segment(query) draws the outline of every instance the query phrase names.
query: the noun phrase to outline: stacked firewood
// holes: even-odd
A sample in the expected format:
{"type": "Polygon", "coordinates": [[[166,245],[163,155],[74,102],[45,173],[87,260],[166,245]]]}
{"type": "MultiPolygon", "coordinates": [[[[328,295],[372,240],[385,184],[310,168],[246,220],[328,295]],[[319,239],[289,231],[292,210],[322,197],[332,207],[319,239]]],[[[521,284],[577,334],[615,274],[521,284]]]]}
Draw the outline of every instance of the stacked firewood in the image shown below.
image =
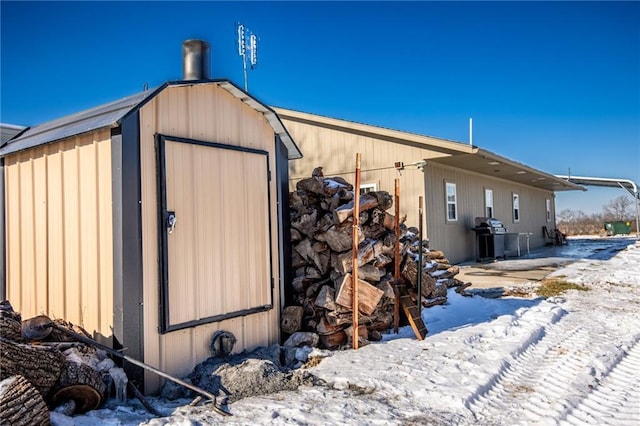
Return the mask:
{"type": "Polygon", "coordinates": [[[19,312],[14,311],[9,301],[1,301],[0,306],[0,419],[2,424],[22,425],[49,424],[49,408],[67,415],[82,413],[97,408],[107,397],[113,376],[122,372],[106,354],[92,347],[73,340],[59,330],[69,330],[89,336],[82,328],[61,320],[51,321],[48,317],[40,316],[23,321],[19,312]]]}
{"type": "MultiPolygon", "coordinates": [[[[331,349],[349,345],[353,337],[352,322],[352,293],[354,201],[353,186],[341,177],[323,177],[322,168],[316,168],[311,177],[298,182],[295,191],[290,194],[292,264],[295,275],[292,281],[294,303],[284,309],[281,326],[285,333],[308,332],[318,333],[320,345],[331,349]]],[[[379,340],[382,332],[389,330],[394,320],[394,274],[395,216],[387,211],[394,205],[391,195],[385,191],[364,193],[360,198],[360,206],[357,261],[358,265],[359,330],[357,335],[362,340],[379,340]]],[[[458,267],[450,265],[442,251],[429,251],[428,240],[423,240],[422,279],[420,303],[427,307],[446,302],[447,288],[457,286],[464,289],[463,283],[453,277],[459,272],[458,267]]],[[[417,305],[418,264],[420,243],[418,229],[406,227],[406,216],[401,214],[399,230],[401,277],[417,305]]]]}

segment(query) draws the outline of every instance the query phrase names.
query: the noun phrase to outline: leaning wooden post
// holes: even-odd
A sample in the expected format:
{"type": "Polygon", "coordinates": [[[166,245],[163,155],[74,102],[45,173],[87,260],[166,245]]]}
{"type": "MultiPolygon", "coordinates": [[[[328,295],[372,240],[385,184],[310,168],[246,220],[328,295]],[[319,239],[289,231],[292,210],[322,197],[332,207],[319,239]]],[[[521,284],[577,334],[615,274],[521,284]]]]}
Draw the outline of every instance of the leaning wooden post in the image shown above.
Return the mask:
{"type": "MultiPolygon", "coordinates": [[[[394,231],[395,235],[394,254],[394,281],[395,285],[399,285],[400,275],[400,250],[399,246],[400,234],[399,225],[400,209],[399,205],[400,199],[400,181],[397,177],[395,180],[395,192],[394,196],[395,212],[394,231]]],[[[397,291],[395,292],[394,311],[394,331],[397,335],[399,331],[400,309],[400,299],[397,291]]]]}
{"type": "Polygon", "coordinates": [[[352,335],[353,349],[358,349],[359,333],[358,329],[359,327],[358,318],[359,314],[358,301],[358,256],[359,234],[360,193],[361,153],[356,153],[356,170],[355,175],[354,198],[353,224],[352,241],[352,298],[353,304],[352,308],[353,312],[353,331],[352,335]]]}
{"type": "Polygon", "coordinates": [[[417,289],[418,297],[417,299],[418,311],[421,316],[422,306],[422,292],[423,254],[423,196],[419,196],[419,243],[418,250],[417,289]]]}

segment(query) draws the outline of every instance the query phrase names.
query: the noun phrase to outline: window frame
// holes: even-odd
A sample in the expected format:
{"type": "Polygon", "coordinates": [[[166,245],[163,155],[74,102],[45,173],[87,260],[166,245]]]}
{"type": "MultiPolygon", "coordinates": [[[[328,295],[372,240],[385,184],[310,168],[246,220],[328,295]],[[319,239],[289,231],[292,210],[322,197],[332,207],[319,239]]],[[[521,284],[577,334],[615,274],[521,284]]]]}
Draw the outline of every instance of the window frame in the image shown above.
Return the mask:
{"type": "Polygon", "coordinates": [[[548,197],[546,200],[545,198],[546,216],[546,222],[550,223],[551,221],[551,201],[548,197]]]}
{"type": "Polygon", "coordinates": [[[376,192],[377,190],[377,183],[364,183],[366,184],[361,184],[359,190],[360,188],[360,195],[367,194],[365,193],[372,192],[376,192]],[[365,190],[364,192],[362,191],[365,190]]]}
{"type": "Polygon", "coordinates": [[[484,190],[484,195],[485,213],[486,217],[493,218],[495,210],[494,205],[493,189],[491,188],[485,187],[484,190]]]}
{"type": "Polygon", "coordinates": [[[445,189],[444,193],[445,203],[445,217],[447,223],[452,222],[458,222],[457,184],[454,182],[449,181],[445,181],[445,189]],[[453,197],[454,197],[453,201],[449,201],[449,187],[453,188],[453,197]],[[453,205],[453,212],[454,214],[452,218],[450,215],[450,211],[448,206],[453,205]]]}
{"type": "Polygon", "coordinates": [[[521,214],[520,213],[520,197],[518,193],[512,193],[512,214],[513,222],[515,223],[519,223],[521,214]]]}

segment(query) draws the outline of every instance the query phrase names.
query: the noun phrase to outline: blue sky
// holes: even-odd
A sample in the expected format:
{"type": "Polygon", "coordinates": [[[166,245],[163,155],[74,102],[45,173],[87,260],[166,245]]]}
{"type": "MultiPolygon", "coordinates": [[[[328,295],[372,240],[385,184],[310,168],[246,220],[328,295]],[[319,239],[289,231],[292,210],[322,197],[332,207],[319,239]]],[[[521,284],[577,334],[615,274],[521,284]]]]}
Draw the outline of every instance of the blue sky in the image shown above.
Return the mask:
{"type": "MultiPolygon", "coordinates": [[[[640,2],[630,2],[256,2],[0,2],[1,27],[0,122],[33,125],[138,92],[146,82],[150,87],[181,78],[181,42],[192,37],[211,42],[212,78],[228,78],[242,86],[242,62],[237,53],[235,25],[239,20],[259,36],[259,64],[249,75],[249,92],[267,104],[455,140],[468,143],[468,120],[473,117],[473,144],[550,173],[590,176],[627,178],[640,183],[640,2]]],[[[574,208],[591,214],[624,191],[592,188],[586,193],[558,193],[557,209],[574,208]]]]}

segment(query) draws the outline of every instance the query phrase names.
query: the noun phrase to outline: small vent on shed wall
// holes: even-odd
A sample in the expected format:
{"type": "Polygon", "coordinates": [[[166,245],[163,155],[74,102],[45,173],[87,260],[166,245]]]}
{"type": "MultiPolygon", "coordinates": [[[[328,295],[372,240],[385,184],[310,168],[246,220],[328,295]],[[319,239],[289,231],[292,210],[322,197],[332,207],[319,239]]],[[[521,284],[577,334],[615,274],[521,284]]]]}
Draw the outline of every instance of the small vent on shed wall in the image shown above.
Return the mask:
{"type": "Polygon", "coordinates": [[[210,49],[208,41],[194,40],[185,40],[182,45],[183,67],[183,80],[202,80],[209,79],[210,65],[210,49]]]}

